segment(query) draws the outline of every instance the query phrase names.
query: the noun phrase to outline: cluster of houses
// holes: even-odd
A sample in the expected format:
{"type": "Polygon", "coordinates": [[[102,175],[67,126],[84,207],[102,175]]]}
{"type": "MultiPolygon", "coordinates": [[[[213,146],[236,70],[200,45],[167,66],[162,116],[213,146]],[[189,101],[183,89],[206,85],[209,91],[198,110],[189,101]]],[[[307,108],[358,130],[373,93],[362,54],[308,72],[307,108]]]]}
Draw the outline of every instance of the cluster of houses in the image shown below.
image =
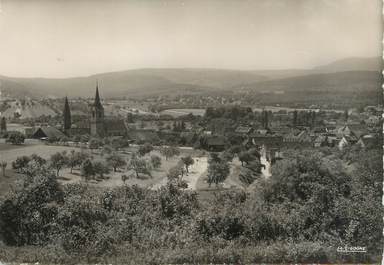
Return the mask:
{"type": "MultiPolygon", "coordinates": [[[[298,148],[313,147],[317,148],[324,147],[336,147],[341,151],[347,146],[358,145],[363,148],[370,148],[375,146],[380,147],[382,144],[381,134],[370,131],[369,126],[362,124],[348,124],[340,126],[330,125],[321,127],[317,127],[312,129],[306,128],[295,129],[287,127],[279,127],[267,129],[256,129],[250,126],[240,126],[236,128],[235,135],[239,136],[245,139],[242,144],[248,147],[257,147],[266,150],[266,156],[269,161],[281,157],[281,148],[298,148]]],[[[224,136],[214,135],[209,132],[204,132],[207,136],[207,145],[209,150],[214,151],[221,151],[228,147],[228,138],[224,136]]]]}
{"type": "Polygon", "coordinates": [[[346,146],[357,145],[363,148],[369,148],[382,145],[382,140],[380,134],[371,132],[366,125],[360,124],[348,124],[341,126],[329,126],[319,127],[312,129],[307,128],[305,129],[280,128],[264,130],[255,130],[251,127],[243,126],[239,126],[234,133],[245,136],[246,140],[244,144],[250,145],[267,147],[269,158],[275,158],[280,156],[280,149],[284,147],[292,148],[313,147],[338,147],[339,150],[343,150],[346,146]]]}

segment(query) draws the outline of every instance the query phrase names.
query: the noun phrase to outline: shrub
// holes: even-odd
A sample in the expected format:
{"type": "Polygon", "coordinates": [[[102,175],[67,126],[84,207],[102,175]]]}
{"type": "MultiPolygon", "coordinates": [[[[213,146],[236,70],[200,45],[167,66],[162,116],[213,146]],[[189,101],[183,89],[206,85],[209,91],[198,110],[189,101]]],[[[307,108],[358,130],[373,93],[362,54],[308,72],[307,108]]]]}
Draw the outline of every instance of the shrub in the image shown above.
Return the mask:
{"type": "Polygon", "coordinates": [[[19,145],[23,143],[24,143],[25,139],[25,135],[19,132],[15,131],[16,132],[10,132],[9,131],[8,136],[6,141],[10,143],[15,145],[19,145]]]}

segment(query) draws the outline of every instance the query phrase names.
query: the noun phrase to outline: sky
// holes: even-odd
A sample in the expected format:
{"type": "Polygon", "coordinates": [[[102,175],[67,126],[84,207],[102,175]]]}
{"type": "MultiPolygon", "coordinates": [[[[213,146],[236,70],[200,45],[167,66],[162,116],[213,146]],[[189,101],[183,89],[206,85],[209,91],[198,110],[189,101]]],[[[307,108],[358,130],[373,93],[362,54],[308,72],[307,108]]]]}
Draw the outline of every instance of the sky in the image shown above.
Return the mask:
{"type": "Polygon", "coordinates": [[[382,0],[179,0],[130,0],[124,1],[108,0],[0,0],[0,75],[20,77],[63,77],[84,76],[98,73],[141,68],[215,68],[247,70],[301,68],[310,68],[348,57],[366,57],[381,56],[382,30],[381,14],[382,10],[382,0]]]}

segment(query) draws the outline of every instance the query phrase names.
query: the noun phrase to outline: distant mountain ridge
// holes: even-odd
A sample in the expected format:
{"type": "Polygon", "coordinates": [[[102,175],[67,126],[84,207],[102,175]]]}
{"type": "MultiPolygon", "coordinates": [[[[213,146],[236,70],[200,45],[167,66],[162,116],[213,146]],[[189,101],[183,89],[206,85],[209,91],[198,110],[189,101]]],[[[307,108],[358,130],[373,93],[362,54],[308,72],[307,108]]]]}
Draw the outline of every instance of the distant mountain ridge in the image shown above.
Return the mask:
{"type": "Polygon", "coordinates": [[[313,70],[317,71],[330,72],[353,71],[362,71],[360,70],[369,71],[380,71],[383,67],[383,59],[380,57],[375,57],[363,58],[356,57],[352,58],[347,58],[340,60],[324,65],[313,68],[313,70]]]}
{"type": "Polygon", "coordinates": [[[246,94],[250,97],[258,99],[261,104],[312,104],[320,106],[325,105],[342,106],[342,108],[347,108],[352,106],[373,105],[382,104],[382,98],[381,85],[383,82],[383,77],[380,71],[348,71],[344,72],[338,72],[315,74],[304,75],[271,80],[249,84],[244,86],[231,89],[239,93],[246,94]]]}
{"type": "MultiPolygon", "coordinates": [[[[123,71],[97,74],[85,77],[61,78],[20,78],[0,76],[1,88],[4,94],[9,94],[17,98],[26,96],[34,98],[49,97],[62,97],[66,95],[70,97],[92,97],[94,93],[95,83],[98,79],[103,97],[132,97],[136,98],[143,97],[163,95],[171,96],[181,94],[201,94],[224,91],[232,89],[257,89],[271,89],[275,81],[287,78],[295,78],[281,81],[276,81],[281,89],[295,86],[294,82],[304,82],[307,89],[311,90],[314,86],[318,87],[330,85],[329,78],[335,79],[334,75],[340,75],[338,82],[340,89],[351,84],[347,78],[342,72],[355,71],[361,85],[365,82],[369,82],[369,87],[379,85],[377,77],[373,77],[369,72],[377,73],[381,71],[382,62],[380,57],[373,58],[348,58],[311,69],[260,70],[240,70],[204,69],[185,68],[179,69],[138,69],[123,71]],[[321,77],[315,75],[325,74],[321,77]]],[[[358,82],[356,78],[348,75],[348,77],[358,82]]]]}

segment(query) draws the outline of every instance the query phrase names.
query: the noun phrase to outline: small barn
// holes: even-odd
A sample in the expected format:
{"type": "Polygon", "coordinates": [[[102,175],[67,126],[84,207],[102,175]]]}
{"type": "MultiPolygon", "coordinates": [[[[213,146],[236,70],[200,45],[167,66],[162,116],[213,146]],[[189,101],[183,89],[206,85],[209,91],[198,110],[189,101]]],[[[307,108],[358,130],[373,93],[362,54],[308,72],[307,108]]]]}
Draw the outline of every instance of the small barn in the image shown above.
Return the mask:
{"type": "Polygon", "coordinates": [[[36,129],[32,135],[32,138],[37,139],[43,139],[41,140],[48,139],[62,139],[66,137],[66,135],[62,132],[56,128],[51,126],[43,126],[45,127],[40,127],[36,129]]]}

